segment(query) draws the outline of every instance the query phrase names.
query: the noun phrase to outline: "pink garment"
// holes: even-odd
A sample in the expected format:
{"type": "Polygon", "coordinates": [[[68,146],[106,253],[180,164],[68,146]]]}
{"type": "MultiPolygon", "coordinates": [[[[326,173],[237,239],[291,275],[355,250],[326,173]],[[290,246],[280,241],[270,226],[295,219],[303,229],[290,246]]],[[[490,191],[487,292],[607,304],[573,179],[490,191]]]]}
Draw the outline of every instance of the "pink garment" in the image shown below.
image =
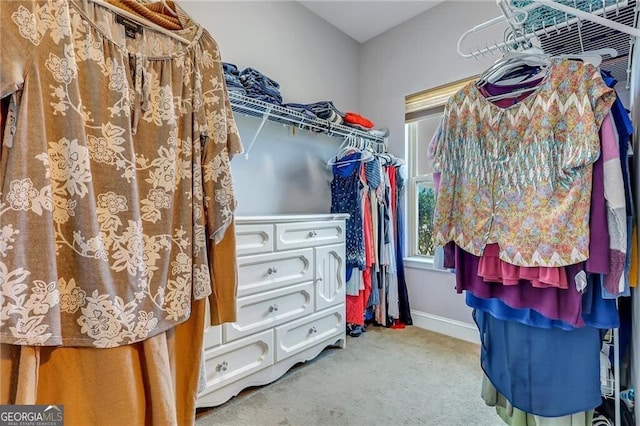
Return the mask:
{"type": "Polygon", "coordinates": [[[540,288],[555,287],[562,289],[568,289],[568,284],[565,267],[521,267],[507,263],[499,258],[499,254],[500,250],[498,244],[487,244],[480,259],[478,269],[478,275],[483,278],[485,282],[497,282],[506,285],[517,285],[520,279],[530,281],[532,286],[540,288]]]}
{"type": "MultiPolygon", "coordinates": [[[[373,229],[371,207],[371,200],[368,195],[370,190],[366,189],[363,192],[363,229],[364,235],[365,257],[365,265],[367,268],[375,263],[375,255],[374,246],[373,229]]],[[[364,166],[361,169],[361,179],[366,182],[366,175],[365,177],[364,166]]]]}
{"type": "MultiPolygon", "coordinates": [[[[365,190],[363,197],[363,216],[362,214],[365,254],[365,265],[366,269],[364,271],[354,270],[353,273],[362,273],[364,288],[357,296],[349,295],[346,296],[346,322],[351,324],[364,325],[364,313],[367,306],[371,290],[371,275],[370,268],[375,262],[371,208],[370,198],[367,195],[369,190],[365,190]]],[[[364,167],[361,167],[360,178],[366,182],[366,177],[364,173],[364,167]]]]}
{"type": "Polygon", "coordinates": [[[609,233],[610,254],[609,271],[605,278],[604,286],[608,292],[614,295],[624,292],[625,288],[624,268],[625,264],[627,247],[627,230],[624,187],[618,142],[613,122],[609,113],[604,119],[600,129],[604,174],[604,185],[607,210],[607,221],[609,233]]]}

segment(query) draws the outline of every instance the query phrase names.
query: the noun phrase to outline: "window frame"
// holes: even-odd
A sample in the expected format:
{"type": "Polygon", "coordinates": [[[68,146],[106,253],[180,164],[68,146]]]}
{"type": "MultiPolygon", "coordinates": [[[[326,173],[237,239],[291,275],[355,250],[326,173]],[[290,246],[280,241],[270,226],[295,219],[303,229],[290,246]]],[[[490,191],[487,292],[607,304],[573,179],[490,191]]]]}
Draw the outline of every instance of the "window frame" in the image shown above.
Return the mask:
{"type": "MultiPolygon", "coordinates": [[[[407,255],[404,262],[410,266],[429,269],[433,268],[433,256],[418,254],[418,185],[422,183],[433,184],[433,173],[418,174],[419,159],[421,146],[428,142],[423,139],[419,141],[417,121],[444,112],[444,106],[449,98],[471,81],[477,80],[478,75],[464,79],[455,81],[447,84],[406,96],[405,101],[405,150],[407,154],[409,186],[407,190],[407,221],[406,228],[408,237],[406,241],[407,246],[407,255]]],[[[426,147],[422,146],[424,152],[426,147]]]]}

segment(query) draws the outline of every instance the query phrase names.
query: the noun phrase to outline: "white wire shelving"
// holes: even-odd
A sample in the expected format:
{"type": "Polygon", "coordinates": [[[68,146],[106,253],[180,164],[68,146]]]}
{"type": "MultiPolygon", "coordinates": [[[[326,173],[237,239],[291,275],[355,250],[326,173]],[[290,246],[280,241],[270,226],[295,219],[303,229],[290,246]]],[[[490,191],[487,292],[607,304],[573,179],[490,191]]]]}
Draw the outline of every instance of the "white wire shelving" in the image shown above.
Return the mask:
{"type": "Polygon", "coordinates": [[[351,138],[361,138],[367,141],[378,144],[386,145],[386,137],[375,135],[363,130],[307,115],[301,112],[245,96],[239,92],[229,91],[229,96],[232,108],[235,113],[237,113],[262,119],[255,133],[245,148],[245,158],[247,158],[252,147],[256,141],[259,134],[267,121],[274,122],[293,127],[306,131],[318,134],[325,134],[332,137],[351,138]]]}

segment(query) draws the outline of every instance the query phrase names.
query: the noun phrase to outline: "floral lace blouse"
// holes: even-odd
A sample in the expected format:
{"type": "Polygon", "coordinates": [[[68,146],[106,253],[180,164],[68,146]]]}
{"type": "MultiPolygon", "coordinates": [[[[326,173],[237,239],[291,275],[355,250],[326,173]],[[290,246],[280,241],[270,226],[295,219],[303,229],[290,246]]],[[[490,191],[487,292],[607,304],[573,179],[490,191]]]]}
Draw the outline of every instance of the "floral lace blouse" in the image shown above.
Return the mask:
{"type": "Polygon", "coordinates": [[[515,105],[505,108],[498,107],[483,96],[473,81],[448,100],[440,127],[429,147],[435,170],[441,174],[434,218],[434,233],[437,244],[442,245],[452,241],[474,255],[481,256],[487,243],[497,243],[500,247],[500,259],[514,265],[555,267],[581,262],[589,257],[589,213],[592,179],[592,164],[600,154],[599,128],[615,99],[615,93],[605,85],[597,69],[589,64],[571,60],[553,59],[544,79],[534,92],[515,105]]]}
{"type": "Polygon", "coordinates": [[[113,11],[90,2],[46,0],[3,2],[0,12],[0,97],[11,97],[10,111],[6,121],[0,161],[0,342],[8,344],[113,347],[144,340],[188,319],[192,299],[202,299],[212,292],[207,245],[219,242],[232,221],[235,206],[229,160],[242,149],[225,87],[218,47],[208,32],[186,18],[181,36],[191,41],[188,46],[164,34],[122,20],[113,11]]]}

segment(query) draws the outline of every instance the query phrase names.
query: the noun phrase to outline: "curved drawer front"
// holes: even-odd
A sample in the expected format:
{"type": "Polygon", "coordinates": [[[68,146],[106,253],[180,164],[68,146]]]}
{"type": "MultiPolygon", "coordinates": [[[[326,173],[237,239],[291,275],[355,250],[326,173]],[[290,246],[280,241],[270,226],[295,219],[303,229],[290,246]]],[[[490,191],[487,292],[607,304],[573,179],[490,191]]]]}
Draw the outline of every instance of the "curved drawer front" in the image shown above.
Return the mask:
{"type": "Polygon", "coordinates": [[[238,256],[243,255],[266,253],[272,252],[274,247],[273,230],[273,225],[269,224],[265,224],[247,225],[237,224],[235,232],[236,236],[236,250],[238,256]]]}
{"type": "MultiPolygon", "coordinates": [[[[274,360],[272,347],[273,343],[273,331],[269,330],[244,339],[204,352],[206,379],[206,389],[216,389],[247,376],[255,372],[272,365],[274,360]]],[[[206,394],[208,390],[204,390],[201,395],[206,394]]]]}
{"type": "Polygon", "coordinates": [[[313,222],[295,223],[288,223],[276,224],[276,250],[282,250],[306,247],[314,247],[319,245],[332,244],[336,244],[344,241],[344,221],[340,220],[313,222]]]}
{"type": "MultiPolygon", "coordinates": [[[[219,325],[215,326],[210,326],[206,327],[205,331],[204,340],[204,349],[206,349],[218,346],[222,344],[222,326],[219,325]]],[[[207,315],[206,318],[209,319],[209,315],[207,315]]]]}
{"type": "Polygon", "coordinates": [[[317,313],[278,327],[276,327],[276,362],[284,359],[310,347],[315,344],[323,340],[345,332],[344,317],[344,312],[345,306],[342,304],[331,309],[317,313]]]}
{"type": "Polygon", "coordinates": [[[292,284],[313,280],[313,249],[305,249],[260,255],[238,257],[238,287],[237,296],[242,297],[260,292],[280,288],[292,284]]]}
{"type": "Polygon", "coordinates": [[[237,299],[237,322],[224,324],[225,341],[231,341],[265,329],[273,327],[311,313],[314,309],[314,286],[312,281],[280,289],[237,299]]]}

